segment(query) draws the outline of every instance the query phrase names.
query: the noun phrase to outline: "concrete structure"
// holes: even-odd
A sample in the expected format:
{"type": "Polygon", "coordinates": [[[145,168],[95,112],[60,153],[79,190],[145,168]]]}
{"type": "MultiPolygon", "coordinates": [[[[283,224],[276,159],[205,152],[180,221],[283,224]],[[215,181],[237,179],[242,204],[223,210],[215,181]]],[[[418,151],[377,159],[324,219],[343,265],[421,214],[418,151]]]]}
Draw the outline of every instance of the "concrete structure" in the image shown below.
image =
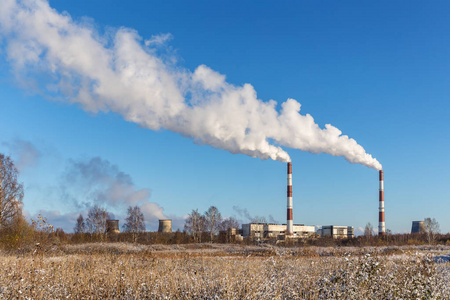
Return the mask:
{"type": "Polygon", "coordinates": [[[257,239],[262,239],[264,234],[264,223],[250,223],[248,224],[242,224],[242,233],[243,237],[253,237],[257,239]]]}
{"type": "Polygon", "coordinates": [[[106,220],[106,233],[111,233],[116,234],[120,233],[119,226],[119,220],[106,220]]]}
{"type": "MultiPolygon", "coordinates": [[[[263,223],[250,223],[248,224],[242,224],[242,233],[243,237],[250,237],[254,238],[258,240],[265,239],[273,239],[277,238],[280,239],[286,235],[288,225],[284,224],[280,225],[279,224],[263,223]]],[[[315,233],[315,227],[297,224],[292,226],[292,234],[287,236],[296,237],[312,237],[315,233]]]]}
{"type": "Polygon", "coordinates": [[[330,225],[328,226],[323,226],[318,230],[318,234],[322,237],[343,238],[353,238],[354,236],[354,231],[352,226],[338,226],[330,225]]]}
{"type": "Polygon", "coordinates": [[[158,232],[163,233],[168,233],[172,232],[172,220],[170,219],[165,219],[163,220],[159,220],[159,225],[158,232]]]}
{"type": "Polygon", "coordinates": [[[244,241],[243,240],[243,236],[241,235],[241,231],[237,228],[228,228],[228,230],[224,231],[219,231],[219,242],[231,243],[244,241]]]}
{"type": "Polygon", "coordinates": [[[292,166],[291,162],[288,162],[287,165],[287,231],[286,235],[292,235],[294,234],[293,225],[293,208],[292,187],[292,166]]]}
{"type": "Polygon", "coordinates": [[[286,225],[270,224],[264,224],[264,233],[263,237],[266,238],[276,238],[281,235],[285,235],[285,234],[287,227],[286,225]]]}
{"type": "Polygon", "coordinates": [[[293,236],[302,238],[313,237],[315,234],[315,226],[312,226],[300,224],[294,224],[293,229],[293,236]]]}
{"type": "Polygon", "coordinates": [[[413,221],[412,224],[411,233],[424,233],[426,232],[425,225],[424,221],[413,221]]]}
{"type": "Polygon", "coordinates": [[[240,230],[237,228],[229,228],[227,231],[228,236],[230,237],[232,241],[243,241],[243,236],[241,234],[240,230]]]}
{"type": "Polygon", "coordinates": [[[379,173],[379,235],[385,235],[385,219],[384,200],[384,185],[383,174],[383,170],[380,170],[379,173]]]}

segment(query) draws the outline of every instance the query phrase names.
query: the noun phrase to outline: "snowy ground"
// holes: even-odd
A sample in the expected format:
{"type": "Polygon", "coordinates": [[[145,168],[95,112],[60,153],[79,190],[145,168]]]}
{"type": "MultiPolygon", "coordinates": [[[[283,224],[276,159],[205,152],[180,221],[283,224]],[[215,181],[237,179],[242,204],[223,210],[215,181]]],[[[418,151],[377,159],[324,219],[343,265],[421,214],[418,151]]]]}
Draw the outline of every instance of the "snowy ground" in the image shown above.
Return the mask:
{"type": "Polygon", "coordinates": [[[8,299],[15,298],[49,299],[72,298],[175,299],[353,299],[450,299],[450,247],[417,246],[411,247],[343,247],[339,248],[329,247],[284,248],[269,245],[257,246],[225,245],[212,244],[164,246],[160,245],[147,246],[117,243],[113,244],[95,244],[69,245],[43,252],[38,251],[32,255],[12,255],[0,254],[0,298],[8,299]]]}

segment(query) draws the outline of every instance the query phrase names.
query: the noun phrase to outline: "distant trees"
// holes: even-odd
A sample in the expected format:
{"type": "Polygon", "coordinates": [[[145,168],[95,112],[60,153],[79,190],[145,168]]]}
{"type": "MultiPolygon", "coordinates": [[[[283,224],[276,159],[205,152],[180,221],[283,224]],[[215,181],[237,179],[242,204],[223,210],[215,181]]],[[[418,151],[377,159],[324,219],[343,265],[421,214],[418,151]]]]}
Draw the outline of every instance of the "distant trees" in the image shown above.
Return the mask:
{"type": "Polygon", "coordinates": [[[440,226],[438,222],[437,222],[435,218],[425,218],[424,222],[425,232],[427,239],[428,243],[432,243],[435,241],[436,237],[440,230],[440,226]]]}
{"type": "Polygon", "coordinates": [[[81,213],[77,219],[77,222],[74,228],[74,233],[77,234],[85,233],[86,231],[86,225],[83,217],[81,213]]]}
{"type": "Polygon", "coordinates": [[[219,224],[219,231],[226,231],[233,228],[239,228],[240,224],[238,220],[232,217],[228,217],[230,218],[224,218],[219,224]]]}
{"type": "Polygon", "coordinates": [[[97,205],[94,206],[94,207],[89,210],[86,222],[87,231],[90,233],[105,233],[106,229],[106,220],[110,219],[110,214],[105,210],[107,209],[102,208],[97,205]]]}
{"type": "Polygon", "coordinates": [[[22,184],[18,182],[18,171],[10,157],[0,154],[0,229],[10,226],[16,220],[22,216],[22,202],[24,194],[22,184]]]}
{"type": "Polygon", "coordinates": [[[133,238],[133,241],[136,241],[137,234],[145,231],[144,215],[143,214],[138,206],[133,207],[129,205],[127,212],[127,218],[125,219],[125,223],[122,227],[124,232],[131,233],[133,238]]]}
{"type": "Polygon", "coordinates": [[[239,223],[236,219],[231,217],[223,219],[217,207],[211,206],[203,215],[196,209],[191,212],[185,222],[184,231],[191,235],[195,242],[202,242],[202,236],[205,232],[209,234],[209,240],[212,242],[217,234],[221,231],[226,231],[231,228],[239,228],[239,223]]]}
{"type": "Polygon", "coordinates": [[[221,215],[219,211],[216,206],[211,206],[205,213],[205,218],[207,230],[209,231],[210,235],[210,239],[211,243],[214,235],[218,233],[218,231],[219,225],[222,219],[221,215]]]}
{"type": "Polygon", "coordinates": [[[193,236],[195,242],[201,242],[201,239],[202,233],[206,231],[206,220],[205,216],[204,216],[198,212],[198,209],[194,210],[192,210],[191,214],[189,214],[184,226],[185,231],[193,236]]]}
{"type": "Polygon", "coordinates": [[[373,235],[373,227],[371,223],[370,222],[366,224],[364,231],[364,236],[369,238],[370,237],[373,235]]]}

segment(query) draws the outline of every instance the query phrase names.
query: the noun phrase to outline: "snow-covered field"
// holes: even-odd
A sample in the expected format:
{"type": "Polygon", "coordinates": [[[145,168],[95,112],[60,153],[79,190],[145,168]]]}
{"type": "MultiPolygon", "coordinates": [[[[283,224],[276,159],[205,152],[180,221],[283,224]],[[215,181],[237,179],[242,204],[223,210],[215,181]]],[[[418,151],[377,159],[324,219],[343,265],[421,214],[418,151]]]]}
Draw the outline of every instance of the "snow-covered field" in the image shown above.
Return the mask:
{"type": "Polygon", "coordinates": [[[41,250],[25,255],[0,254],[0,299],[26,298],[33,299],[60,299],[64,298],[89,299],[117,298],[130,299],[339,299],[450,299],[450,247],[379,247],[357,248],[351,247],[331,248],[321,247],[285,248],[267,245],[261,246],[219,245],[215,244],[160,246],[147,246],[127,244],[83,244],[51,249],[45,252],[41,250]]]}

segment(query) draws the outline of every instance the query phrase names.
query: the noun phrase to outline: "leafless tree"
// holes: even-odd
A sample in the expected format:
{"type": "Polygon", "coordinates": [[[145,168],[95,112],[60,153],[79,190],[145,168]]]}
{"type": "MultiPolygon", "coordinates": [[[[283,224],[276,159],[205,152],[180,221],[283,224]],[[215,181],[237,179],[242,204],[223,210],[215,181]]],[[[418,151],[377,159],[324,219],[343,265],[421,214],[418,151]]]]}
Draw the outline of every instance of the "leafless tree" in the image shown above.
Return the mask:
{"type": "Polygon", "coordinates": [[[201,239],[202,233],[206,231],[206,218],[198,212],[198,209],[194,210],[192,210],[191,214],[189,214],[187,219],[186,220],[184,228],[185,231],[193,236],[195,242],[201,242],[201,239]]]}
{"type": "Polygon", "coordinates": [[[77,222],[74,228],[74,233],[85,233],[86,229],[86,225],[83,217],[81,213],[77,219],[77,222]]]}
{"type": "Polygon", "coordinates": [[[0,154],[0,229],[9,225],[21,215],[22,211],[22,202],[24,193],[22,184],[18,182],[18,171],[10,157],[0,154]]]}
{"type": "Polygon", "coordinates": [[[137,234],[145,231],[144,215],[143,214],[138,206],[133,207],[129,206],[127,213],[128,215],[123,226],[123,231],[125,232],[132,233],[133,239],[133,241],[136,241],[137,234]]]}
{"type": "Polygon", "coordinates": [[[97,205],[94,206],[94,207],[89,210],[86,222],[86,225],[88,232],[93,233],[105,233],[106,229],[106,222],[110,217],[109,213],[105,210],[107,209],[102,208],[97,205]]]}
{"type": "Polygon", "coordinates": [[[439,224],[436,220],[435,218],[425,218],[424,223],[425,231],[428,243],[432,243],[435,241],[436,237],[436,235],[440,232],[440,228],[439,224]]]}
{"type": "Polygon", "coordinates": [[[218,228],[220,223],[222,219],[221,215],[217,207],[213,206],[212,206],[205,212],[205,216],[207,229],[210,234],[210,239],[211,243],[213,240],[213,236],[218,233],[218,228]]]}
{"type": "Polygon", "coordinates": [[[366,224],[364,231],[364,236],[368,238],[372,236],[373,234],[373,227],[371,223],[370,222],[366,224]]]}
{"type": "Polygon", "coordinates": [[[228,218],[224,218],[219,224],[219,230],[222,231],[226,231],[233,228],[239,228],[240,224],[238,220],[236,218],[230,217],[228,218]]]}

